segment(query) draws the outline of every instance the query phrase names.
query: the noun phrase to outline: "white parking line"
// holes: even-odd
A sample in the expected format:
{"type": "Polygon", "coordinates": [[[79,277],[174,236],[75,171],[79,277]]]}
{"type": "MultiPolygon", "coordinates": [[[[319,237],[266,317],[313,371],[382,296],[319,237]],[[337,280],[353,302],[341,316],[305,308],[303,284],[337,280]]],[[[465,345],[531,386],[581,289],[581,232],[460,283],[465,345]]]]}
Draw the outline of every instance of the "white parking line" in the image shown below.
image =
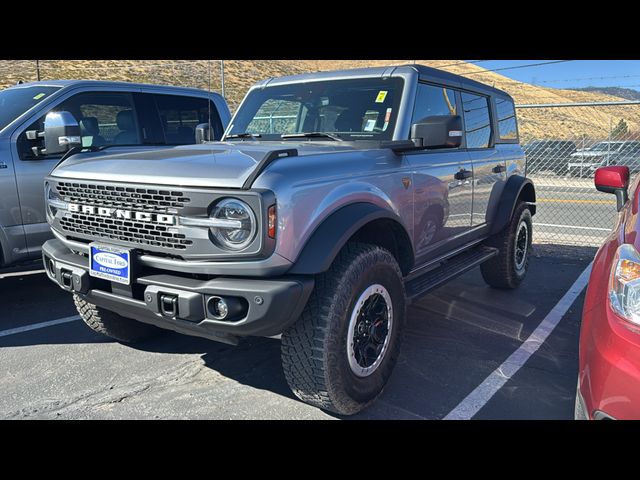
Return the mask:
{"type": "Polygon", "coordinates": [[[593,230],[610,232],[611,228],[588,227],[581,226],[563,225],[556,224],[538,223],[533,223],[534,226],[544,226],[548,227],[567,228],[574,229],[593,230]]]}
{"type": "Polygon", "coordinates": [[[80,320],[79,314],[74,316],[67,317],[54,320],[48,321],[16,328],[0,331],[0,337],[3,337],[21,333],[44,328],[57,325],[68,323],[80,320]]]}
{"type": "Polygon", "coordinates": [[[472,418],[500,389],[509,379],[513,377],[526,362],[539,348],[559,323],[568,310],[587,284],[592,266],[591,262],[560,300],[547,315],[544,319],[520,347],[465,398],[448,414],[443,419],[448,420],[467,420],[472,418]]]}

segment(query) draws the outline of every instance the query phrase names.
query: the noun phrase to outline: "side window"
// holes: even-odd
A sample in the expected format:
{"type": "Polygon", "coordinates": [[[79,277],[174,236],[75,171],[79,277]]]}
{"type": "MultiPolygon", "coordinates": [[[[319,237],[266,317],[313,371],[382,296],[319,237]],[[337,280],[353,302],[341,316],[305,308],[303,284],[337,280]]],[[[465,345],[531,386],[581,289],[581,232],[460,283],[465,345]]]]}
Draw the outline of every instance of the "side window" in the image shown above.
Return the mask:
{"type": "Polygon", "coordinates": [[[505,140],[517,140],[517,131],[515,109],[513,102],[509,100],[497,97],[495,98],[497,115],[498,127],[500,139],[505,140]]]}
{"type": "Polygon", "coordinates": [[[101,92],[89,92],[76,95],[63,102],[56,110],[65,110],[71,112],[80,123],[83,146],[126,145],[136,145],[141,143],[133,101],[131,93],[101,92]]]}
{"type": "Polygon", "coordinates": [[[215,139],[220,139],[222,134],[221,122],[214,104],[205,98],[173,95],[154,94],[165,138],[166,144],[195,144],[195,129],[198,124],[209,122],[209,112],[211,112],[211,124],[214,131],[215,139]]]}
{"type": "Polygon", "coordinates": [[[488,97],[466,93],[462,93],[462,100],[464,112],[464,118],[467,148],[488,148],[491,140],[491,126],[488,97]]]}
{"type": "MultiPolygon", "coordinates": [[[[126,145],[136,145],[141,143],[132,95],[128,93],[112,92],[84,92],[71,97],[54,107],[50,111],[69,111],[76,119],[80,125],[83,147],[112,145],[113,144],[126,145]]],[[[18,139],[18,148],[21,158],[34,158],[33,147],[43,147],[42,138],[35,142],[27,140],[24,131],[18,139]]],[[[45,114],[24,130],[32,130],[43,131],[44,127],[45,114]]]]}
{"type": "Polygon", "coordinates": [[[418,84],[418,87],[414,109],[412,117],[412,124],[430,116],[441,115],[454,115],[458,114],[455,92],[447,88],[423,84],[418,84]]]}

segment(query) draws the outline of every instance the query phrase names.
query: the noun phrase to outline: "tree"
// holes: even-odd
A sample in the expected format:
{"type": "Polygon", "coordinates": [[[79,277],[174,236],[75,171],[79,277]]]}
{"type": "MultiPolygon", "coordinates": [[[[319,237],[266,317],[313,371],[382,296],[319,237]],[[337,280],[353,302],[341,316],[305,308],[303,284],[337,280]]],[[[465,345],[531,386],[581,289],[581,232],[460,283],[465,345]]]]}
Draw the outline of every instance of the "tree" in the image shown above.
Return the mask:
{"type": "Polygon", "coordinates": [[[611,138],[614,139],[619,139],[623,137],[628,133],[629,129],[627,124],[625,120],[621,119],[611,132],[611,138]]]}

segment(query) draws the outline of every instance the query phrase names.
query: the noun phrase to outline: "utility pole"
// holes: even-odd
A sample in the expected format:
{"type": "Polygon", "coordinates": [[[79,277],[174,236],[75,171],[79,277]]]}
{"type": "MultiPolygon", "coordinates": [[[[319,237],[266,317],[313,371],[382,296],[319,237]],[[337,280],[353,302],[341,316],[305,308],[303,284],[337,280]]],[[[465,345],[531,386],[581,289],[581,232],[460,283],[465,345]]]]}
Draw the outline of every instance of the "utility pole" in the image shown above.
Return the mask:
{"type": "Polygon", "coordinates": [[[225,81],[224,74],[225,76],[224,69],[224,60],[220,60],[221,78],[221,93],[224,98],[225,96],[225,81]]]}
{"type": "Polygon", "coordinates": [[[40,72],[39,60],[36,60],[36,65],[37,81],[41,81],[40,72]]]}

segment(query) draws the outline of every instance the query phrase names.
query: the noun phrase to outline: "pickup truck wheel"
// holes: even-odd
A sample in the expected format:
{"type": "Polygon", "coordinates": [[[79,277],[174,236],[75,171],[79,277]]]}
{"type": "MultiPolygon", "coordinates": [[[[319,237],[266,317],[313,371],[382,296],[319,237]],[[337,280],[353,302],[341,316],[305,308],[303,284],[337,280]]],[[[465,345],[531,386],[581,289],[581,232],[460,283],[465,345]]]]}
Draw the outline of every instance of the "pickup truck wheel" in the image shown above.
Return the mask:
{"type": "Polygon", "coordinates": [[[398,357],[405,314],[405,293],[401,270],[392,254],[381,247],[359,243],[350,243],[342,250],[328,271],[317,277],[314,290],[300,318],[282,334],[282,363],[287,382],[296,396],[305,402],[338,414],[351,415],[365,409],[380,394],[390,375],[398,357]]]}
{"type": "Polygon", "coordinates": [[[83,320],[92,330],[121,342],[126,343],[132,343],[156,336],[166,331],[165,330],[131,319],[121,316],[113,312],[97,306],[89,302],[74,294],[73,299],[78,312],[83,320]]]}
{"type": "Polygon", "coordinates": [[[520,202],[516,207],[512,218],[507,226],[503,231],[492,237],[485,244],[499,249],[498,255],[485,262],[481,266],[481,273],[486,283],[495,288],[508,289],[516,288],[525,278],[528,268],[532,237],[532,216],[528,206],[525,202],[520,202]]]}

